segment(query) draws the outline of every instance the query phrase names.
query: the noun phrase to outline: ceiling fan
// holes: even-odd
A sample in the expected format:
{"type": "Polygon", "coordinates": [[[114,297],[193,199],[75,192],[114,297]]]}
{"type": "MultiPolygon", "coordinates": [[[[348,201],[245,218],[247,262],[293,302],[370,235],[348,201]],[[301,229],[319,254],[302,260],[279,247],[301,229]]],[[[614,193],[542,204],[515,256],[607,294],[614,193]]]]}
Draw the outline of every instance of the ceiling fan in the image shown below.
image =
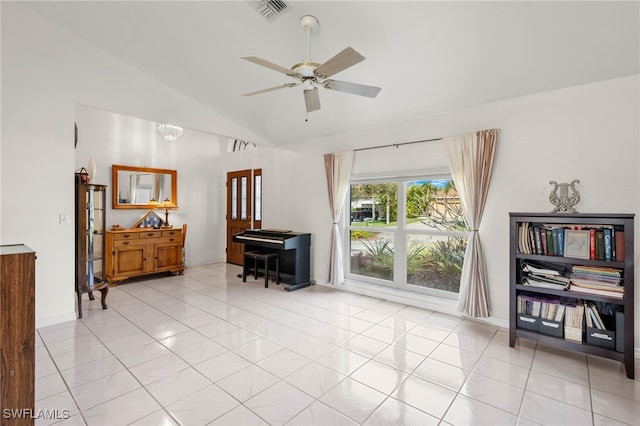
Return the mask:
{"type": "Polygon", "coordinates": [[[293,65],[290,69],[273,63],[255,56],[241,57],[243,59],[285,74],[297,80],[296,82],[287,83],[245,94],[242,96],[250,96],[290,87],[302,86],[307,113],[320,109],[320,103],[318,91],[318,87],[372,98],[375,98],[382,88],[330,79],[330,77],[364,60],[366,58],[349,46],[322,64],[311,61],[310,56],[310,33],[318,29],[319,23],[315,17],[307,14],[301,18],[300,24],[307,34],[307,60],[293,65]]]}

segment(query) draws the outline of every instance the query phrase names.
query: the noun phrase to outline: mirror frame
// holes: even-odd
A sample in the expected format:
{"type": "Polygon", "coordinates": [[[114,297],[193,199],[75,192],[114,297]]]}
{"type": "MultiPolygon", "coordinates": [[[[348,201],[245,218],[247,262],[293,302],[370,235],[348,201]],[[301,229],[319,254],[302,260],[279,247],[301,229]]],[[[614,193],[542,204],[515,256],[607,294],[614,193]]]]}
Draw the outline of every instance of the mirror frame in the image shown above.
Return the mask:
{"type": "MultiPolygon", "coordinates": [[[[177,207],[177,171],[175,170],[133,166],[119,165],[112,165],[112,209],[153,209],[157,208],[157,204],[127,204],[119,203],[118,194],[119,194],[118,181],[118,171],[141,172],[163,174],[167,174],[171,175],[171,200],[177,207]]],[[[158,200],[159,203],[164,200],[158,200]]]]}

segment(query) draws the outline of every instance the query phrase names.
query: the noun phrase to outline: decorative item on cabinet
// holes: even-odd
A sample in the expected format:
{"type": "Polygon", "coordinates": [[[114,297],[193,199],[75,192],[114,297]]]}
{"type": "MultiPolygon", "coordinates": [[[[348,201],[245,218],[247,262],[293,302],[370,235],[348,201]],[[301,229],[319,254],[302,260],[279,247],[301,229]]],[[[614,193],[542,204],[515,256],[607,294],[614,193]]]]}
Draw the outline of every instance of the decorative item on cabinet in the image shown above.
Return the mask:
{"type": "MultiPolygon", "coordinates": [[[[1,373],[2,380],[0,402],[4,414],[12,410],[23,413],[34,412],[35,406],[35,267],[36,255],[34,251],[22,244],[0,246],[0,337],[1,373]]],[[[34,424],[32,419],[25,415],[21,418],[15,417],[2,419],[2,425],[34,424]]]]}
{"type": "Polygon", "coordinates": [[[145,228],[160,229],[164,222],[160,216],[154,211],[150,210],[132,226],[132,229],[145,228]]]}
{"type": "Polygon", "coordinates": [[[88,161],[87,169],[88,175],[88,183],[94,183],[94,180],[96,176],[97,170],[97,166],[95,161],[93,157],[90,157],[88,161]]]}
{"type": "Polygon", "coordinates": [[[168,215],[169,214],[168,210],[171,209],[173,210],[178,208],[175,204],[168,199],[165,199],[162,203],[158,205],[157,209],[164,209],[165,211],[165,220],[163,224],[162,223],[162,227],[169,228],[172,226],[169,224],[168,215]]]}
{"type": "Polygon", "coordinates": [[[75,247],[76,253],[75,276],[75,289],[77,298],[78,318],[82,318],[82,294],[88,293],[90,301],[94,300],[93,291],[101,291],[101,309],[107,309],[106,297],[109,291],[105,277],[104,262],[106,218],[106,186],[102,185],[78,183],[76,187],[76,195],[75,210],[76,214],[75,247]]]}
{"type": "Polygon", "coordinates": [[[549,201],[555,206],[551,213],[578,213],[574,207],[580,200],[580,195],[575,185],[581,182],[577,179],[575,179],[569,183],[558,183],[554,181],[548,181],[554,187],[549,196],[549,201]],[[569,190],[571,190],[571,194],[569,194],[569,190]],[[557,193],[559,188],[559,194],[557,193]]]}
{"type": "Polygon", "coordinates": [[[75,171],[75,182],[76,184],[81,183],[85,184],[88,183],[88,172],[85,167],[81,167],[81,168],[75,171]]]}

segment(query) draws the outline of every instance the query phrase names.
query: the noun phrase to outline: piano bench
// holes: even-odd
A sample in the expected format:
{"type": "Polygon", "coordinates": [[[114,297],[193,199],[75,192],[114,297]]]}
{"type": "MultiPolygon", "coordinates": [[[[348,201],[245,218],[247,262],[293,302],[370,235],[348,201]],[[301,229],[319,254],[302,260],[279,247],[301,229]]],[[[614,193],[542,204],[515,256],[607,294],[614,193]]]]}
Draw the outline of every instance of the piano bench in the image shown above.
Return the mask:
{"type": "Polygon", "coordinates": [[[253,260],[253,267],[254,279],[258,279],[258,261],[264,261],[264,266],[265,288],[268,288],[269,270],[269,263],[271,259],[275,259],[276,284],[280,284],[279,265],[279,257],[278,253],[263,253],[255,251],[244,251],[243,268],[243,282],[246,282],[246,278],[249,267],[249,261],[253,260]]]}

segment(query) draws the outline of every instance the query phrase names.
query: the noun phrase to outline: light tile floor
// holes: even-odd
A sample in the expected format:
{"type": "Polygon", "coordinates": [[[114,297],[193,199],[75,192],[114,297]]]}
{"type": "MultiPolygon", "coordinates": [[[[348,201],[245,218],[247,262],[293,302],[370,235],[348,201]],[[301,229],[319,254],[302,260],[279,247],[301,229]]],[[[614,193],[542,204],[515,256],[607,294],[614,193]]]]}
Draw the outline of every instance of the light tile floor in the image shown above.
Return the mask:
{"type": "Polygon", "coordinates": [[[134,281],[109,289],[109,310],[102,310],[98,301],[83,300],[84,319],[37,329],[36,357],[36,424],[103,425],[383,425],[605,425],[640,424],[640,381],[627,379],[619,362],[546,347],[521,339],[515,348],[509,348],[507,330],[435,312],[319,286],[288,292],[273,284],[266,290],[261,280],[243,283],[237,277],[239,266],[216,264],[186,269],[184,275],[134,281]]]}

